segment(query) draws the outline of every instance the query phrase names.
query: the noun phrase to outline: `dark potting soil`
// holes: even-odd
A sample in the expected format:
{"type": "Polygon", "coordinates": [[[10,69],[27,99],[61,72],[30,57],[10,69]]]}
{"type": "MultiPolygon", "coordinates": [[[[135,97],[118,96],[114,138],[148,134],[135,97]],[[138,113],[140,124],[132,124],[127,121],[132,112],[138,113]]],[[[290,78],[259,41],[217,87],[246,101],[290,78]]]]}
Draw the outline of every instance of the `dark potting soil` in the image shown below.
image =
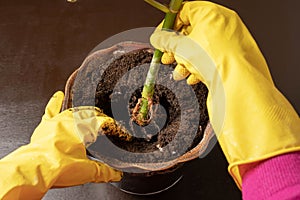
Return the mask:
{"type": "Polygon", "coordinates": [[[114,144],[127,151],[134,152],[152,152],[162,148],[168,145],[169,147],[169,151],[175,151],[182,146],[186,146],[185,142],[189,142],[187,151],[195,146],[200,142],[209,119],[207,113],[206,102],[208,91],[206,87],[202,82],[192,86],[197,100],[191,98],[189,94],[185,94],[187,86],[185,80],[181,81],[173,81],[171,74],[171,70],[174,66],[169,66],[170,70],[159,74],[160,81],[155,87],[152,111],[153,109],[152,119],[149,125],[144,127],[138,126],[131,118],[132,111],[141,95],[142,87],[152,56],[152,52],[148,49],[144,49],[125,54],[114,60],[104,72],[100,81],[97,86],[95,101],[95,105],[104,111],[104,113],[114,118],[135,136],[131,142],[121,140],[115,136],[109,138],[114,144]],[[183,131],[188,131],[194,129],[196,132],[192,142],[185,138],[190,136],[182,134],[183,139],[171,145],[169,145],[173,140],[179,130],[183,131]],[[185,109],[182,111],[181,100],[184,100],[185,109]]]}

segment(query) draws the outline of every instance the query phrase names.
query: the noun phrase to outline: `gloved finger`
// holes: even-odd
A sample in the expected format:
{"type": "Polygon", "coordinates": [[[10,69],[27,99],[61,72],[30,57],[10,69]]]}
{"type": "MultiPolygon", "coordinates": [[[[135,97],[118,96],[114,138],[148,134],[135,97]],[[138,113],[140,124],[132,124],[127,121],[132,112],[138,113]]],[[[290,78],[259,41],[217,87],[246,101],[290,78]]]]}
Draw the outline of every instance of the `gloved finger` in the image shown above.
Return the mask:
{"type": "MultiPolygon", "coordinates": [[[[177,74],[181,74],[181,76],[185,78],[188,77],[186,82],[190,85],[198,84],[201,80],[201,82],[205,83],[205,80],[203,76],[202,72],[209,71],[211,67],[207,64],[207,68],[205,64],[206,64],[205,59],[201,59],[203,58],[200,54],[195,55],[192,53],[188,53],[185,55],[179,55],[175,54],[174,56],[176,61],[178,64],[175,69],[174,71],[177,71],[177,74]],[[194,57],[197,57],[196,61],[195,61],[194,57]]],[[[176,81],[177,80],[181,80],[180,77],[174,77],[174,73],[173,76],[176,81]]]]}
{"type": "MultiPolygon", "coordinates": [[[[183,35],[188,35],[192,30],[192,28],[188,19],[185,15],[185,12],[187,11],[181,10],[177,15],[176,19],[174,23],[173,29],[168,30],[164,30],[162,29],[164,21],[164,20],[158,25],[153,33],[150,38],[150,43],[156,48],[164,52],[173,52],[171,51],[161,50],[164,49],[168,49],[166,48],[160,47],[158,41],[157,40],[159,36],[163,36],[163,33],[162,35],[158,35],[163,31],[167,33],[169,33],[173,33],[168,35],[173,35],[177,33],[181,33],[183,35]]],[[[165,34],[166,36],[167,39],[167,34],[165,34]]],[[[161,42],[165,43],[164,41],[161,42]]]]}
{"type": "Polygon", "coordinates": [[[193,28],[190,26],[183,26],[181,30],[180,29],[180,33],[184,35],[188,35],[192,32],[193,28]]]}
{"type": "Polygon", "coordinates": [[[45,113],[43,117],[43,119],[49,119],[55,116],[60,113],[60,112],[64,97],[64,93],[61,91],[57,91],[51,98],[48,103],[45,109],[45,113]]]}
{"type": "Polygon", "coordinates": [[[118,136],[121,140],[129,141],[132,139],[132,135],[124,128],[118,124],[114,119],[106,115],[99,109],[95,107],[87,106],[83,106],[79,107],[72,109],[75,122],[75,127],[76,132],[75,132],[80,139],[83,144],[87,147],[96,141],[98,135],[118,136]]]}
{"type": "Polygon", "coordinates": [[[190,12],[190,8],[189,5],[191,4],[186,4],[186,2],[183,2],[182,8],[180,10],[177,14],[175,23],[174,28],[174,30],[178,31],[182,26],[186,26],[190,25],[190,21],[189,16],[190,12]]]}
{"type": "Polygon", "coordinates": [[[98,183],[105,182],[120,181],[122,177],[122,172],[114,169],[102,163],[88,159],[89,158],[76,158],[69,161],[69,164],[65,170],[65,172],[61,174],[55,182],[53,186],[56,187],[65,187],[79,185],[87,183],[94,182],[98,183]]]}
{"type": "Polygon", "coordinates": [[[177,64],[177,65],[174,70],[173,73],[173,79],[177,81],[184,79],[189,75],[190,75],[190,72],[181,64],[177,64]]]}
{"type": "Polygon", "coordinates": [[[167,65],[171,64],[175,62],[175,59],[173,53],[169,52],[165,52],[162,56],[161,61],[162,63],[167,65]]]}
{"type": "MultiPolygon", "coordinates": [[[[184,25],[186,25],[181,19],[179,15],[179,14],[177,14],[176,19],[174,23],[173,30],[176,31],[180,31],[184,25]]],[[[180,11],[178,12],[180,13],[180,11]]]]}
{"type": "Polygon", "coordinates": [[[157,49],[158,49],[163,52],[168,52],[172,53],[176,52],[176,49],[183,35],[178,34],[174,31],[167,31],[156,29],[151,36],[150,39],[151,44],[157,49]]]}
{"type": "Polygon", "coordinates": [[[99,166],[99,169],[94,182],[113,182],[120,181],[122,179],[123,173],[120,171],[112,168],[105,164],[94,161],[91,161],[97,164],[95,165],[99,166]]]}
{"type": "Polygon", "coordinates": [[[99,111],[94,107],[87,106],[83,106],[81,107],[76,107],[71,109],[73,116],[75,124],[75,132],[78,137],[79,137],[81,142],[86,146],[91,143],[95,142],[98,135],[98,131],[101,125],[102,121],[98,121],[97,116],[99,111]]]}
{"type": "Polygon", "coordinates": [[[121,140],[126,141],[131,141],[133,138],[132,134],[116,121],[112,118],[107,116],[100,116],[102,117],[97,117],[100,122],[101,125],[100,126],[99,134],[108,136],[112,136],[117,137],[121,140]]]}
{"type": "Polygon", "coordinates": [[[175,19],[173,30],[178,31],[184,26],[190,25],[189,21],[187,20],[186,19],[186,10],[185,6],[187,2],[183,2],[182,5],[182,6],[179,12],[178,12],[176,16],[176,21],[175,19]]]}
{"type": "Polygon", "coordinates": [[[197,77],[196,75],[192,74],[187,78],[187,84],[190,85],[194,85],[200,82],[201,82],[197,77]]]}

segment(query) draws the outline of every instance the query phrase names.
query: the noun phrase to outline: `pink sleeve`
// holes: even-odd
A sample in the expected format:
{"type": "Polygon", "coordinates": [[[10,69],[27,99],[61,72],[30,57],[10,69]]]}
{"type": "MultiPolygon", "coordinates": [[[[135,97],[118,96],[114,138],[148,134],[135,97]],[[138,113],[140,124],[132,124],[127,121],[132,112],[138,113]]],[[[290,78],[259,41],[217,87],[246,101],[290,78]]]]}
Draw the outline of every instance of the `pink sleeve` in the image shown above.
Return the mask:
{"type": "Polygon", "coordinates": [[[295,153],[284,154],[267,160],[257,165],[246,173],[243,178],[242,192],[243,194],[243,200],[258,200],[262,199],[267,200],[300,200],[300,152],[293,152],[295,153]]]}

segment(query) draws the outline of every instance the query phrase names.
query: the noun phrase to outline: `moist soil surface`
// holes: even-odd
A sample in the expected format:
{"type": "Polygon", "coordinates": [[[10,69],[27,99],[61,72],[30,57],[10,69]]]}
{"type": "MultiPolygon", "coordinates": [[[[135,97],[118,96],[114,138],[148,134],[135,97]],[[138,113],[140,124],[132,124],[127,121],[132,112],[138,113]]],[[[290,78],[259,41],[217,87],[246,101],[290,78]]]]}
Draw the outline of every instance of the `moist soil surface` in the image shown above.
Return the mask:
{"type": "Polygon", "coordinates": [[[114,60],[104,72],[100,81],[97,86],[95,101],[96,106],[103,110],[104,113],[114,118],[135,136],[132,141],[128,142],[115,137],[108,137],[112,142],[119,147],[127,151],[134,152],[151,152],[159,150],[168,145],[168,151],[174,153],[179,148],[184,148],[189,145],[185,152],[196,146],[201,141],[204,131],[209,119],[207,114],[206,101],[208,91],[205,85],[201,83],[191,86],[196,96],[196,100],[190,97],[186,92],[187,85],[185,81],[173,81],[171,71],[174,65],[169,65],[170,71],[159,73],[160,82],[156,84],[153,98],[152,115],[152,119],[149,125],[142,127],[137,125],[131,117],[132,112],[138,100],[141,96],[142,86],[152,57],[152,52],[148,49],[144,49],[125,54],[114,60]],[[197,130],[192,140],[189,139],[190,135],[181,134],[180,139],[172,143],[178,131],[184,132],[190,130],[197,130]],[[185,107],[182,111],[182,99],[184,102],[185,107]]]}

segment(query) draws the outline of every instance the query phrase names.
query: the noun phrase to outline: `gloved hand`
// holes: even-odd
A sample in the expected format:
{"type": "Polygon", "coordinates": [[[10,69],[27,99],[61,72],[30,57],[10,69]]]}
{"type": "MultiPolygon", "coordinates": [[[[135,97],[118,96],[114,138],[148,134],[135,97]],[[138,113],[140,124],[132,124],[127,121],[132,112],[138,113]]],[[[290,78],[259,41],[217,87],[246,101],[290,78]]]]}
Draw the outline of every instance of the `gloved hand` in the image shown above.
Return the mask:
{"type": "Polygon", "coordinates": [[[181,34],[170,31],[165,31],[158,28],[153,34],[150,39],[153,46],[166,53],[161,59],[166,65],[173,60],[173,54],[178,64],[173,73],[174,79],[181,79],[190,75],[187,80],[189,84],[193,84],[201,80],[209,89],[207,104],[210,120],[222,149],[229,163],[229,171],[239,187],[241,187],[242,177],[250,166],[260,161],[277,155],[300,150],[300,121],[298,115],[291,105],[274,85],[265,60],[256,43],[238,15],[233,11],[219,5],[205,1],[186,2],[177,16],[175,27],[181,34]]]}
{"type": "Polygon", "coordinates": [[[72,186],[82,184],[89,182],[99,182],[118,181],[121,179],[122,173],[115,170],[106,165],[87,159],[85,147],[84,143],[93,142],[99,129],[113,123],[112,119],[106,116],[93,107],[82,107],[66,110],[60,113],[61,106],[64,96],[63,92],[57,92],[50,100],[45,110],[45,113],[40,124],[35,130],[28,145],[21,147],[7,156],[0,160],[0,199],[41,199],[50,187],[59,187],[72,186]]]}

